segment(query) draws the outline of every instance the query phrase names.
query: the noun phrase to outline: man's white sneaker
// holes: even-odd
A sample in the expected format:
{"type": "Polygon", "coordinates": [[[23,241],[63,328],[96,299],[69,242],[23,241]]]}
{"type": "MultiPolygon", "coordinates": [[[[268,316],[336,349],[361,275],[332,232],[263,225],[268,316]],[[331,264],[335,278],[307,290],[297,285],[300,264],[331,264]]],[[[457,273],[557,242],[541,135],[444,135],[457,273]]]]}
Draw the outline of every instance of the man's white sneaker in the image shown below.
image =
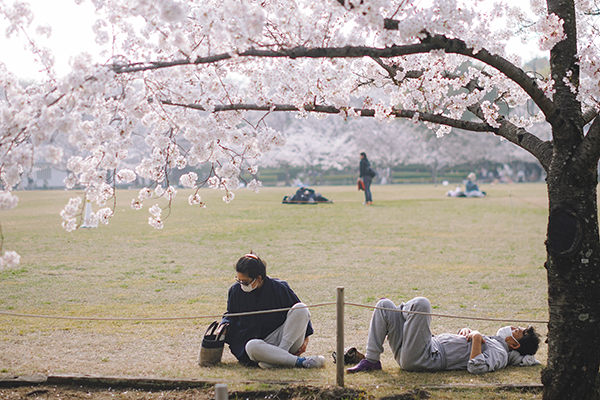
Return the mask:
{"type": "Polygon", "coordinates": [[[264,362],[258,362],[258,366],[262,369],[273,369],[278,367],[275,365],[264,362]]]}
{"type": "Polygon", "coordinates": [[[320,356],[309,356],[305,358],[305,359],[302,363],[302,367],[305,368],[320,368],[324,367],[325,363],[325,359],[323,356],[319,355],[320,356]]]}

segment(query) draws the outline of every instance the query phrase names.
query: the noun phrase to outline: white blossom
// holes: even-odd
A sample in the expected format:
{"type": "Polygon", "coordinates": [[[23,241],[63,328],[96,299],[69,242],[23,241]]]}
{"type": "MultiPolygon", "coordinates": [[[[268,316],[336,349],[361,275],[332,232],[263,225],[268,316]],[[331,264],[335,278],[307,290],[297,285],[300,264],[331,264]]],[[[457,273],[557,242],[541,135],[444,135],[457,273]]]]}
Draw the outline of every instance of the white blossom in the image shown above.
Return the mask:
{"type": "Polygon", "coordinates": [[[135,172],[129,169],[123,169],[119,171],[116,173],[117,183],[128,183],[133,182],[136,178],[135,172]]]}
{"type": "Polygon", "coordinates": [[[18,204],[18,197],[13,195],[12,192],[8,191],[0,191],[0,210],[9,210],[17,206],[18,204]]]}
{"type": "Polygon", "coordinates": [[[563,28],[564,21],[563,21],[554,14],[550,14],[542,18],[534,25],[533,30],[537,32],[540,36],[539,41],[539,46],[540,50],[547,51],[551,50],[556,44],[566,38],[563,28]]]}
{"type": "Polygon", "coordinates": [[[194,172],[190,172],[187,174],[185,174],[180,177],[180,184],[184,187],[189,188],[194,188],[198,179],[198,175],[194,172]]]}
{"type": "Polygon", "coordinates": [[[225,197],[224,195],[223,200],[225,203],[229,203],[234,199],[235,195],[233,192],[229,191],[227,191],[225,197]]]}
{"type": "Polygon", "coordinates": [[[2,267],[11,268],[16,267],[20,262],[20,255],[14,251],[6,251],[0,260],[0,269],[1,271],[2,267]]]}
{"type": "Polygon", "coordinates": [[[495,128],[499,128],[500,124],[496,120],[499,116],[498,112],[499,108],[496,104],[488,101],[484,101],[481,105],[482,111],[485,117],[486,122],[491,126],[495,128]]]}
{"type": "Polygon", "coordinates": [[[197,193],[194,194],[189,196],[189,197],[188,201],[190,205],[200,205],[204,207],[205,207],[205,204],[203,203],[202,202],[201,196],[197,193]]]}
{"type": "Polygon", "coordinates": [[[139,192],[138,197],[143,203],[143,201],[152,197],[152,192],[150,188],[146,187],[143,187],[139,192]]]}
{"type": "Polygon", "coordinates": [[[262,184],[261,182],[255,179],[252,180],[252,181],[248,183],[247,188],[257,193],[258,193],[262,184]]]}
{"type": "Polygon", "coordinates": [[[160,217],[162,213],[162,209],[157,204],[149,208],[150,215],[151,213],[155,218],[159,218],[160,217]]]}
{"type": "Polygon", "coordinates": [[[163,221],[159,218],[149,217],[148,224],[151,226],[155,229],[163,229],[163,221]]]}
{"type": "Polygon", "coordinates": [[[110,208],[106,207],[97,211],[96,215],[99,221],[106,225],[109,221],[109,217],[110,219],[113,215],[113,211],[110,208]]]}
{"type": "Polygon", "coordinates": [[[143,205],[143,202],[135,199],[132,199],[131,206],[132,209],[137,210],[138,210],[142,209],[143,205]]]}
{"type": "Polygon", "coordinates": [[[50,145],[52,146],[47,146],[47,151],[46,160],[51,163],[55,164],[59,163],[62,159],[63,155],[63,149],[59,147],[50,145]]]}
{"type": "Polygon", "coordinates": [[[171,200],[176,196],[177,192],[177,190],[172,186],[168,186],[163,195],[163,197],[167,198],[167,199],[171,200]]]}

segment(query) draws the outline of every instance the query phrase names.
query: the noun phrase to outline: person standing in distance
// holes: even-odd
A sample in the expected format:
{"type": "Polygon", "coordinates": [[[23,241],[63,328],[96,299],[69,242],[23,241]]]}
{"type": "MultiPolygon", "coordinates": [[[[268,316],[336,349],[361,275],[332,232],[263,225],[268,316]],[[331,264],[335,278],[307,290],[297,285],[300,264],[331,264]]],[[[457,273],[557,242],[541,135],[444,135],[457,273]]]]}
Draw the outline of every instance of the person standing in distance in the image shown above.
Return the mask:
{"type": "Polygon", "coordinates": [[[370,163],[365,152],[360,152],[360,159],[359,168],[360,178],[363,182],[364,186],[365,198],[365,203],[362,203],[368,205],[373,205],[372,198],[370,187],[372,181],[373,175],[372,170],[370,166],[370,163]]]}

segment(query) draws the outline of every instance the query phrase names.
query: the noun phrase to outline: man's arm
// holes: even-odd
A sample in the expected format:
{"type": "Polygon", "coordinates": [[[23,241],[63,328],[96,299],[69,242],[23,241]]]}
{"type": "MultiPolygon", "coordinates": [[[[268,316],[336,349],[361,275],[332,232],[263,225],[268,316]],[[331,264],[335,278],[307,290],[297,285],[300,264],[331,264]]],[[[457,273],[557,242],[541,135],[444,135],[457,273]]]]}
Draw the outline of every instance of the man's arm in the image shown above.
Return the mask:
{"type": "Polygon", "coordinates": [[[504,345],[494,337],[482,338],[481,342],[475,337],[478,335],[473,335],[473,341],[470,359],[467,364],[467,370],[473,374],[478,374],[490,372],[503,368],[507,365],[508,355],[504,345]],[[485,343],[485,348],[481,345],[485,343]]]}
{"type": "Polygon", "coordinates": [[[470,359],[471,360],[478,356],[478,355],[482,354],[482,343],[485,343],[485,340],[479,331],[470,331],[468,335],[467,336],[467,341],[472,341],[472,346],[471,350],[470,359]]]}

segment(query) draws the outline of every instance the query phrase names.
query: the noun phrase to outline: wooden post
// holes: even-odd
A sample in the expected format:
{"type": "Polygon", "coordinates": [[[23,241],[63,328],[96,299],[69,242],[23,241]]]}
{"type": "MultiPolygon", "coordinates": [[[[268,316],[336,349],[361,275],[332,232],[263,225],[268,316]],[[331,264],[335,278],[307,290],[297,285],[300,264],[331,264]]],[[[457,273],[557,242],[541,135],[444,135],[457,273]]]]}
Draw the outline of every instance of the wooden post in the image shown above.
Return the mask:
{"type": "Polygon", "coordinates": [[[337,312],[337,332],[336,355],[337,353],[336,361],[337,385],[344,388],[344,287],[337,287],[337,306],[336,304],[337,312]]]}
{"type": "Polygon", "coordinates": [[[215,400],[228,400],[228,392],[227,385],[225,384],[216,384],[215,387],[215,400]]]}

